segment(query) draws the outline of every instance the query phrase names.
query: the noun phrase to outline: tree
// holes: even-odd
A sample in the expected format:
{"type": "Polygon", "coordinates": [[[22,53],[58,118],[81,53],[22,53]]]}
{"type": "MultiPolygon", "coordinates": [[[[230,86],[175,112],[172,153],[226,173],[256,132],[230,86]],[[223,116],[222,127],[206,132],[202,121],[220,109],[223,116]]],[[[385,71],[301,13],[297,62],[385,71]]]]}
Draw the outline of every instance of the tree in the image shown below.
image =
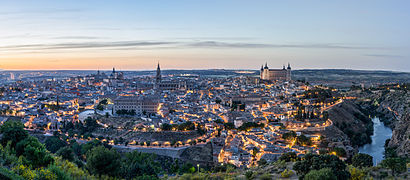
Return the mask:
{"type": "Polygon", "coordinates": [[[125,154],[125,157],[123,165],[121,174],[123,178],[128,179],[132,179],[146,175],[157,177],[157,173],[159,173],[161,169],[159,164],[158,163],[154,161],[155,155],[151,154],[143,153],[137,151],[133,151],[125,154]]]}
{"type": "Polygon", "coordinates": [[[335,176],[330,168],[323,168],[319,170],[311,170],[304,178],[304,180],[337,180],[336,176],[335,176]]]}
{"type": "Polygon", "coordinates": [[[62,157],[64,159],[70,161],[74,161],[74,154],[75,156],[73,149],[71,147],[65,146],[67,147],[64,147],[60,149],[56,152],[57,155],[62,157]]]}
{"type": "Polygon", "coordinates": [[[359,153],[357,154],[355,154],[352,159],[352,165],[356,167],[369,167],[373,166],[373,157],[367,154],[359,153]]]}
{"type": "Polygon", "coordinates": [[[7,120],[0,128],[0,132],[3,134],[1,139],[1,143],[3,146],[7,144],[9,140],[10,142],[11,140],[11,146],[15,148],[16,144],[27,137],[28,137],[28,135],[27,131],[24,130],[24,126],[20,121],[12,120],[7,120]]]}
{"type": "Polygon", "coordinates": [[[279,160],[287,162],[295,161],[300,159],[295,152],[289,152],[282,154],[279,158],[279,160]]]}
{"type": "Polygon", "coordinates": [[[48,150],[53,153],[55,153],[61,148],[67,145],[66,143],[57,137],[50,137],[46,139],[45,144],[45,145],[47,149],[48,150]]]}
{"type": "Polygon", "coordinates": [[[306,146],[306,145],[310,146],[312,143],[311,139],[302,134],[303,135],[298,136],[296,140],[296,143],[299,145],[306,146]]]}
{"type": "Polygon", "coordinates": [[[24,160],[23,161],[26,165],[30,165],[36,168],[41,167],[47,166],[48,164],[52,163],[54,159],[53,158],[51,154],[46,150],[45,146],[38,141],[38,139],[32,136],[28,136],[27,138],[23,140],[16,144],[16,155],[19,156],[23,156],[24,160]]]}
{"type": "Polygon", "coordinates": [[[344,148],[336,147],[332,149],[335,151],[335,152],[337,156],[342,157],[346,157],[347,154],[345,149],[344,148]]]}
{"type": "Polygon", "coordinates": [[[92,149],[88,152],[86,156],[87,158],[87,162],[86,167],[92,174],[113,176],[114,177],[118,175],[119,171],[121,168],[121,164],[120,155],[114,150],[110,150],[102,146],[99,146],[92,149]]]}
{"type": "Polygon", "coordinates": [[[172,128],[173,127],[169,124],[165,123],[161,125],[161,130],[166,131],[170,131],[172,128]]]}
{"type": "Polygon", "coordinates": [[[400,173],[401,173],[405,172],[407,168],[406,167],[406,160],[404,158],[400,158],[399,157],[395,158],[388,158],[384,159],[381,163],[381,166],[392,170],[392,175],[394,176],[400,173]]]}
{"type": "Polygon", "coordinates": [[[346,164],[336,156],[332,155],[322,155],[310,154],[310,153],[305,155],[304,159],[301,161],[296,162],[293,167],[294,170],[302,177],[303,177],[312,170],[319,170],[323,168],[330,168],[338,180],[342,180],[347,179],[350,177],[350,173],[348,172],[346,168],[346,164]]]}
{"type": "Polygon", "coordinates": [[[283,139],[288,140],[294,140],[292,139],[296,138],[297,135],[295,131],[289,131],[291,132],[284,133],[282,136],[283,139]]]}

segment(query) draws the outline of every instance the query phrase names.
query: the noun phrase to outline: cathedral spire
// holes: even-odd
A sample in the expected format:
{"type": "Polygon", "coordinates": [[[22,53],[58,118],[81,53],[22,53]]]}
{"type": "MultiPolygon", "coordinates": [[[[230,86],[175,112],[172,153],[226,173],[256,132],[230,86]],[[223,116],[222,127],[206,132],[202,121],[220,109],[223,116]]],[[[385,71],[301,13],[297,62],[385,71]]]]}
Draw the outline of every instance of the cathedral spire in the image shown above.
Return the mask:
{"type": "Polygon", "coordinates": [[[161,81],[161,74],[160,65],[158,61],[157,68],[156,77],[156,81],[159,82],[161,81]]]}
{"type": "Polygon", "coordinates": [[[287,69],[291,69],[290,64],[288,61],[288,65],[287,69]]]}

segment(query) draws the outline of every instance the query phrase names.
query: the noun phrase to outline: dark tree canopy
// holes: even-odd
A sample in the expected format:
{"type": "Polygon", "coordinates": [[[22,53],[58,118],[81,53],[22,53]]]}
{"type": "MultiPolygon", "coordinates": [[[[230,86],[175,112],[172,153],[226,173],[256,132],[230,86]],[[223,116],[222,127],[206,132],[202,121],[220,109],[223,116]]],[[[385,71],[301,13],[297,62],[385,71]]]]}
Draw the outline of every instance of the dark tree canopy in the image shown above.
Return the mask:
{"type": "Polygon", "coordinates": [[[279,158],[279,160],[287,162],[295,161],[300,159],[295,152],[286,152],[288,153],[283,153],[279,158]]]}
{"type": "Polygon", "coordinates": [[[357,154],[355,154],[352,159],[352,165],[356,167],[369,167],[373,166],[373,157],[367,154],[359,153],[357,154]]]}
{"type": "Polygon", "coordinates": [[[1,141],[2,144],[5,145],[9,142],[7,141],[11,141],[12,148],[13,147],[15,147],[17,143],[26,138],[27,136],[28,138],[28,133],[24,130],[24,126],[20,121],[12,120],[8,120],[0,127],[0,131],[3,135],[1,141]]]}
{"type": "Polygon", "coordinates": [[[28,165],[32,165],[34,167],[43,167],[53,162],[53,158],[51,154],[46,150],[45,146],[38,141],[38,139],[32,136],[30,136],[16,144],[16,155],[19,156],[23,156],[24,158],[23,162],[28,165]]]}
{"type": "Polygon", "coordinates": [[[86,156],[87,158],[87,162],[86,167],[91,173],[101,175],[109,175],[114,177],[117,176],[121,168],[121,158],[119,154],[119,153],[114,150],[110,150],[102,146],[99,146],[92,149],[88,152],[86,156]]]}
{"type": "Polygon", "coordinates": [[[53,137],[55,136],[51,137],[48,137],[45,142],[45,145],[47,149],[48,150],[53,153],[55,153],[61,148],[67,145],[65,142],[57,137],[53,137]]]}
{"type": "Polygon", "coordinates": [[[303,177],[307,174],[312,170],[319,170],[325,168],[330,168],[338,180],[342,180],[349,179],[350,175],[350,174],[346,169],[346,164],[336,156],[332,155],[322,155],[310,154],[306,154],[302,161],[299,161],[295,163],[294,167],[293,167],[296,172],[303,177]]]}

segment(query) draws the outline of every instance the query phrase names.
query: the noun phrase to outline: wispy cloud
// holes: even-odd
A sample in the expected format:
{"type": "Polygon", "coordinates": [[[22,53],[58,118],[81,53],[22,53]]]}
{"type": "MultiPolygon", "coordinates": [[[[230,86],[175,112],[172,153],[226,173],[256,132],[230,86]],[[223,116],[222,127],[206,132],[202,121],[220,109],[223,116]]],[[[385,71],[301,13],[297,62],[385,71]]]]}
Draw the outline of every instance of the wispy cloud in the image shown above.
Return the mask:
{"type": "Polygon", "coordinates": [[[365,56],[373,57],[384,58],[402,58],[405,56],[398,55],[384,54],[364,54],[366,55],[362,55],[365,56]]]}
{"type": "Polygon", "coordinates": [[[169,42],[149,41],[117,41],[113,42],[89,42],[73,43],[69,43],[47,44],[34,44],[20,45],[2,46],[1,45],[0,50],[50,50],[77,49],[100,48],[110,48],[131,47],[135,47],[156,46],[163,45],[176,44],[173,42],[169,42]]]}
{"type": "Polygon", "coordinates": [[[103,39],[103,37],[89,36],[63,36],[59,37],[52,37],[52,39],[103,39]]]}
{"type": "Polygon", "coordinates": [[[357,46],[338,44],[330,44],[332,43],[324,44],[280,44],[258,43],[234,43],[230,42],[212,41],[200,41],[202,42],[197,42],[188,44],[188,46],[194,47],[198,47],[221,48],[305,48],[326,49],[378,49],[377,47],[357,46]]]}
{"type": "MultiPolygon", "coordinates": [[[[139,41],[119,41],[97,42],[86,42],[66,43],[44,44],[28,44],[18,45],[0,46],[0,50],[17,51],[36,51],[49,50],[92,49],[90,48],[97,49],[124,50],[141,49],[154,49],[165,48],[170,49],[193,48],[201,48],[203,49],[208,48],[212,49],[213,48],[301,48],[324,49],[353,49],[351,50],[360,49],[381,49],[377,47],[359,46],[355,46],[336,44],[280,44],[258,43],[224,42],[226,41],[194,41],[196,42],[188,41],[139,41]]],[[[88,36],[63,36],[61,37],[54,37],[57,39],[82,39],[87,40],[96,39],[100,39],[100,37],[88,36]]]]}
{"type": "Polygon", "coordinates": [[[18,15],[37,14],[45,14],[62,13],[75,13],[84,12],[85,10],[86,9],[74,8],[61,9],[55,8],[43,8],[39,9],[24,9],[12,11],[0,11],[0,15],[18,15]]]}

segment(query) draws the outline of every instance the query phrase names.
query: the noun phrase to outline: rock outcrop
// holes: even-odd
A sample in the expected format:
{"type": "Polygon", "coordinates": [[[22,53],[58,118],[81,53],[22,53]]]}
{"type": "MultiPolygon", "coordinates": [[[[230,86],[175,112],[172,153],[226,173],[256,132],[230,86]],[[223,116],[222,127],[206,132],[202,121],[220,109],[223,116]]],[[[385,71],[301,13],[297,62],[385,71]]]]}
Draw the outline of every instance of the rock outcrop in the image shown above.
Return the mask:
{"type": "Polygon", "coordinates": [[[363,109],[352,100],[347,100],[342,103],[328,110],[329,115],[329,119],[333,120],[333,124],[345,134],[349,137],[351,143],[355,148],[362,145],[372,142],[370,137],[373,133],[373,124],[371,120],[363,111],[363,109]]]}

